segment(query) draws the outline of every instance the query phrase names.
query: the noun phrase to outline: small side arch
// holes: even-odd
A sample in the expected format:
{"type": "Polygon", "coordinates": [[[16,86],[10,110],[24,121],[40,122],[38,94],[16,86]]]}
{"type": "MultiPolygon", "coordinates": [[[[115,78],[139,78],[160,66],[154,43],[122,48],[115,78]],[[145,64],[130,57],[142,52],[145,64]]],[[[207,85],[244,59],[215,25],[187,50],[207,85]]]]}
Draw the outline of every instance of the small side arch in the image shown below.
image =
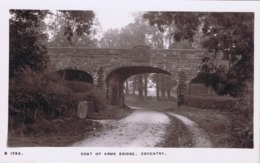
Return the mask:
{"type": "Polygon", "coordinates": [[[56,72],[61,78],[65,80],[78,81],[89,83],[94,83],[94,78],[90,74],[86,72],[81,70],[71,69],[62,69],[64,70],[60,70],[56,72]]]}

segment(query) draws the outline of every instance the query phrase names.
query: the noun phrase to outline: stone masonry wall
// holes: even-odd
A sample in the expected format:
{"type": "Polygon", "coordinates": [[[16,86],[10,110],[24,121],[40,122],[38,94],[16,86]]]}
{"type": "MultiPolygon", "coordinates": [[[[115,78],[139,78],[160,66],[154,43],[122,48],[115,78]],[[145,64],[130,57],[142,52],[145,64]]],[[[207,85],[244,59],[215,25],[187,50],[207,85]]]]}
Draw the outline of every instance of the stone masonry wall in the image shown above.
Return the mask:
{"type": "MultiPolygon", "coordinates": [[[[50,64],[49,66],[52,71],[57,71],[61,70],[72,69],[84,71],[91,75],[94,80],[94,84],[100,87],[105,87],[110,84],[104,82],[108,74],[119,68],[124,67],[144,66],[158,68],[166,71],[172,74],[173,76],[178,82],[179,87],[178,92],[178,103],[181,104],[183,103],[184,96],[186,92],[186,86],[192,78],[196,76],[200,67],[203,56],[208,53],[204,50],[187,49],[171,50],[153,50],[148,47],[140,45],[135,47],[132,49],[97,49],[75,48],[64,47],[62,48],[53,47],[49,47],[48,52],[49,57],[50,55],[50,64]]],[[[110,90],[116,92],[115,94],[109,95],[115,97],[121,96],[122,92],[118,92],[119,88],[113,88],[105,88],[105,90],[110,90]]],[[[118,84],[121,85],[122,83],[118,84]]]]}
{"type": "Polygon", "coordinates": [[[187,77],[196,75],[201,62],[202,56],[206,54],[206,50],[198,50],[190,49],[182,50],[184,49],[174,50],[150,50],[150,58],[149,62],[142,62],[138,63],[133,61],[134,51],[131,49],[98,49],[76,48],[57,48],[51,47],[47,50],[49,51],[48,55],[50,56],[51,60],[50,66],[52,66],[55,70],[70,69],[68,68],[75,69],[84,71],[94,76],[99,69],[101,65],[104,70],[104,77],[111,71],[119,67],[130,66],[148,66],[160,68],[169,72],[173,75],[177,75],[180,70],[184,71],[187,77]]]}

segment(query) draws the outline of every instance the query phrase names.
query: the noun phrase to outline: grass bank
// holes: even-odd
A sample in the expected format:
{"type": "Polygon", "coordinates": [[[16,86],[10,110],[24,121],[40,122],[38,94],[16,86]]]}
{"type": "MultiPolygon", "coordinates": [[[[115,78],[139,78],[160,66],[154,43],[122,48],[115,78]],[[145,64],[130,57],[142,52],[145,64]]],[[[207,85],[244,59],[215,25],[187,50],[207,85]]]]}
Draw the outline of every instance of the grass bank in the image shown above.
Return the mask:
{"type": "Polygon", "coordinates": [[[192,137],[187,128],[181,121],[173,117],[169,116],[169,117],[171,120],[170,124],[166,127],[166,134],[164,138],[165,140],[162,142],[156,145],[158,147],[164,147],[168,148],[177,147],[187,148],[192,146],[192,137]]]}
{"type": "Polygon", "coordinates": [[[8,140],[7,145],[10,147],[38,147],[42,146],[55,147],[62,147],[71,146],[72,144],[85,139],[94,134],[106,128],[110,128],[113,126],[107,126],[91,120],[94,119],[120,119],[130,114],[131,110],[128,108],[110,108],[109,110],[101,111],[103,112],[92,113],[87,116],[87,119],[81,119],[75,116],[65,118],[61,118],[50,121],[42,121],[38,123],[35,123],[31,125],[22,126],[18,128],[13,129],[9,129],[8,140]]]}
{"type": "MultiPolygon", "coordinates": [[[[241,113],[236,115],[234,112],[222,110],[204,109],[196,108],[185,106],[177,107],[175,101],[157,101],[156,98],[152,98],[143,102],[138,101],[137,97],[133,96],[128,96],[125,100],[127,104],[133,106],[153,109],[161,111],[170,111],[175,113],[186,117],[197,123],[199,127],[203,129],[209,136],[213,146],[213,148],[252,148],[252,141],[248,133],[240,133],[242,130],[235,130],[239,127],[244,129],[251,126],[243,126],[237,122],[239,119],[243,120],[241,113]],[[234,118],[236,119],[234,122],[234,118]]],[[[187,130],[186,126],[181,123],[177,118],[171,117],[172,123],[167,129],[168,133],[165,138],[165,141],[162,146],[167,147],[188,147],[191,141],[191,137],[187,130]]]]}
{"type": "Polygon", "coordinates": [[[228,112],[227,112],[212,110],[207,110],[196,108],[189,107],[185,106],[182,106],[178,108],[173,108],[169,110],[177,114],[182,115],[188,118],[197,123],[199,127],[203,129],[208,135],[209,136],[212,143],[213,147],[228,148],[233,146],[232,134],[230,130],[231,121],[229,118],[229,114],[232,114],[228,112]]]}
{"type": "Polygon", "coordinates": [[[37,147],[41,146],[58,147],[63,147],[70,146],[74,143],[78,141],[82,140],[86,138],[92,134],[97,131],[102,130],[103,126],[99,123],[84,119],[80,119],[76,117],[71,118],[57,119],[53,121],[47,121],[39,123],[36,123],[32,125],[21,128],[22,132],[17,132],[17,130],[13,130],[9,131],[8,140],[8,147],[37,147]]]}

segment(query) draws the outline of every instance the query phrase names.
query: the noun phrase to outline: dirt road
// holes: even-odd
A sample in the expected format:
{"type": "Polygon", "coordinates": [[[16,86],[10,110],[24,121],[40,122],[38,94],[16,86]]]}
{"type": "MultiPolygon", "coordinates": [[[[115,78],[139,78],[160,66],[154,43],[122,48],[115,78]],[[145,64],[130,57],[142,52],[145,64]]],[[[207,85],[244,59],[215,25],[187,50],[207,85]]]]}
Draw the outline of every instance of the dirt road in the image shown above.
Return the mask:
{"type": "MultiPolygon", "coordinates": [[[[164,139],[166,132],[166,127],[170,124],[170,120],[169,115],[176,117],[176,114],[169,112],[165,113],[149,109],[133,107],[131,108],[134,109],[134,112],[125,118],[119,121],[113,120],[103,120],[97,121],[105,125],[109,124],[113,126],[113,129],[108,129],[96,134],[89,138],[80,142],[75,143],[73,146],[98,147],[153,147],[165,140],[164,139]]],[[[210,142],[204,132],[196,126],[194,122],[191,121],[187,119],[183,121],[186,126],[187,124],[190,131],[194,138],[194,147],[209,147],[211,146],[210,142]],[[189,121],[189,124],[185,123],[189,121]]],[[[182,120],[186,118],[182,118],[182,120]]]]}

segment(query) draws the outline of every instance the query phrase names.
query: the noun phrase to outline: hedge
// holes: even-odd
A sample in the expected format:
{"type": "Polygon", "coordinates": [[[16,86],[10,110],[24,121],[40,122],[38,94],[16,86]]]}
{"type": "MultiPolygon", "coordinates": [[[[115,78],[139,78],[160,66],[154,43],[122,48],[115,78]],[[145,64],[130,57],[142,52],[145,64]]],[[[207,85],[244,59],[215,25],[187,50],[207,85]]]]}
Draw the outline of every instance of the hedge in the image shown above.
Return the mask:
{"type": "Polygon", "coordinates": [[[71,97],[67,95],[42,92],[26,91],[20,91],[22,92],[10,93],[9,96],[9,115],[10,121],[19,117],[21,117],[17,123],[21,123],[22,124],[27,122],[32,123],[38,120],[45,119],[52,120],[59,117],[63,116],[68,115],[71,113],[71,109],[75,107],[75,105],[71,99],[71,97]]]}
{"type": "Polygon", "coordinates": [[[185,105],[198,108],[205,109],[214,109],[219,110],[234,111],[235,108],[236,110],[236,102],[233,98],[229,97],[223,97],[209,96],[211,97],[205,96],[197,96],[185,95],[184,101],[184,105],[185,105]]]}
{"type": "Polygon", "coordinates": [[[253,139],[254,135],[253,128],[253,103],[249,100],[245,98],[235,99],[234,99],[230,97],[202,96],[198,96],[186,95],[184,100],[184,104],[188,106],[204,109],[213,109],[223,111],[230,111],[229,116],[230,120],[230,124],[227,124],[228,128],[229,128],[231,133],[231,137],[234,143],[232,145],[233,148],[252,148],[254,147],[254,143],[253,139]]]}

